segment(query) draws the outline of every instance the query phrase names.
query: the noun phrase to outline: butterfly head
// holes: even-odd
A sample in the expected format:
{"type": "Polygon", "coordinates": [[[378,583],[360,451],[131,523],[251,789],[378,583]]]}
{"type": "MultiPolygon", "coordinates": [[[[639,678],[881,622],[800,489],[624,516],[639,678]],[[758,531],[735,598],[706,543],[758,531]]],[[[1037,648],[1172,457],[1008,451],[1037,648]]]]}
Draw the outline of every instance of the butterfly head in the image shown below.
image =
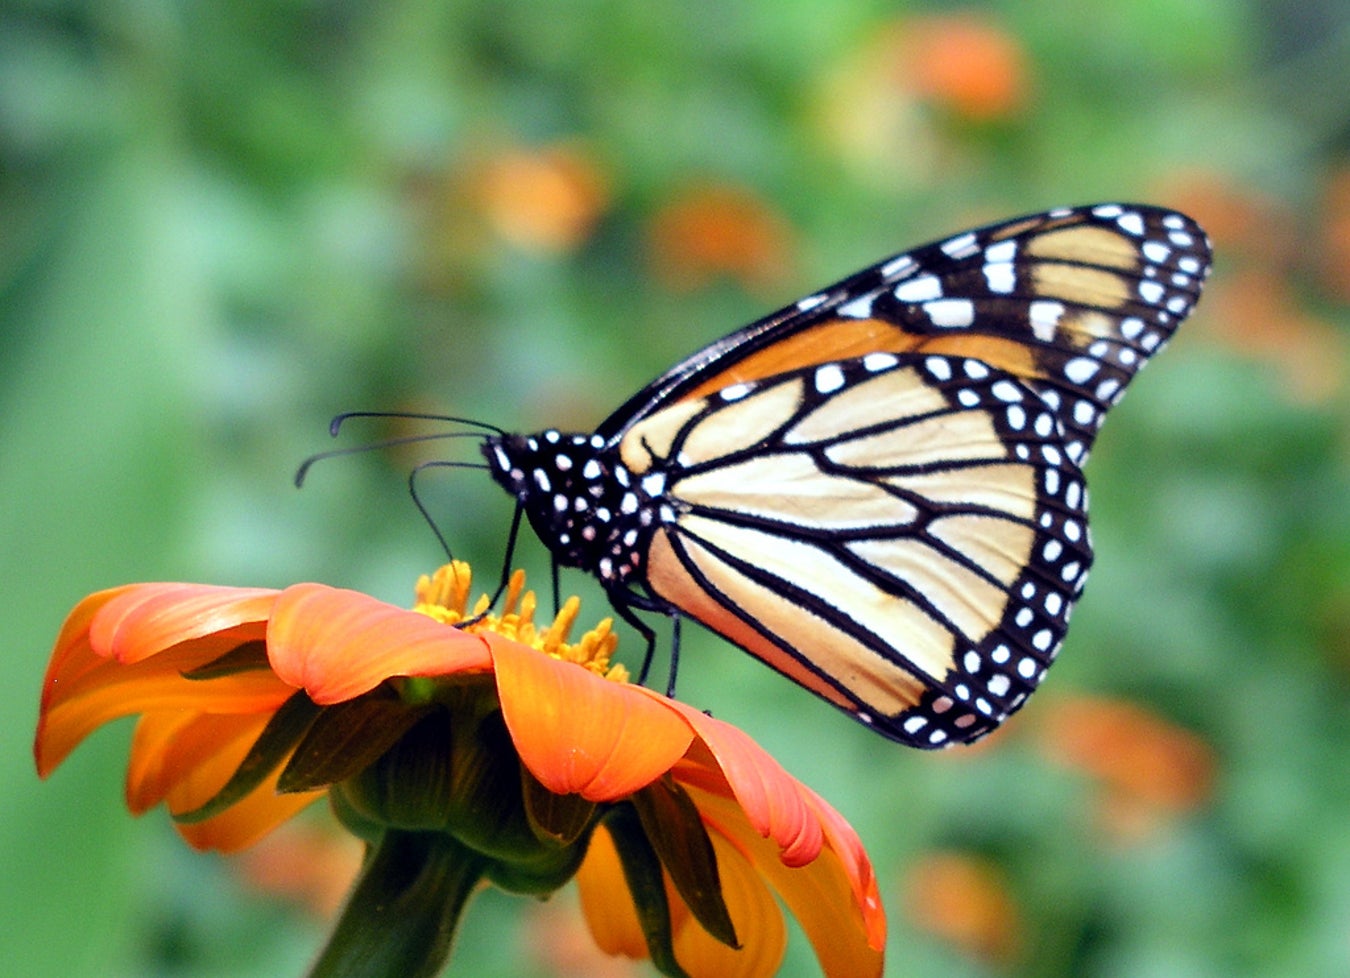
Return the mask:
{"type": "Polygon", "coordinates": [[[484,440],[483,451],[494,479],[520,503],[537,535],[562,565],[576,567],[597,575],[605,585],[620,584],[642,568],[642,555],[657,521],[658,505],[651,480],[635,478],[604,439],[597,435],[566,434],[550,430],[533,435],[490,436],[484,440]]]}

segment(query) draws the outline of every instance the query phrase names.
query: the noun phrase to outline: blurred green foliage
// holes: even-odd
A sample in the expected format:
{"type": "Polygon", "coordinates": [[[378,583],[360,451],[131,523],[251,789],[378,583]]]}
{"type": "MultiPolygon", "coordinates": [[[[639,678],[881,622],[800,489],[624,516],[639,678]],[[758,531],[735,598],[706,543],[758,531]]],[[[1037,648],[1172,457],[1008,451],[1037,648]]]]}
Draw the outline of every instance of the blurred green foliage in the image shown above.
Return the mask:
{"type": "MultiPolygon", "coordinates": [[[[984,220],[1089,199],[1145,199],[1190,210],[1214,232],[1219,269],[1200,311],[1110,422],[1090,467],[1098,564],[1061,662],[1036,700],[989,747],[929,756],[879,740],[717,640],[689,638],[680,694],[747,729],[854,822],[874,858],[893,922],[888,975],[1319,976],[1350,973],[1350,435],[1345,377],[1350,273],[1350,17],[1340,2],[1256,0],[897,4],[875,0],[712,3],[279,2],[8,0],[0,8],[0,568],[6,622],[0,764],[0,930],[14,975],[299,975],[322,926],[299,909],[251,891],[228,861],[188,854],[159,812],[134,825],[118,803],[127,727],[100,733],[41,786],[28,753],[45,654],[65,612],[89,590],[155,578],[273,586],[314,578],[407,603],[414,577],[441,559],[402,482],[419,459],[476,456],[469,442],[325,461],[300,493],[289,482],[300,459],[327,446],[326,420],[342,409],[440,410],[518,427],[589,426],[681,354],[872,259],[984,220]]],[[[575,974],[550,955],[536,907],[488,893],[471,910],[454,968],[482,976],[575,974]]],[[[488,578],[499,562],[511,505],[480,473],[432,470],[421,486],[448,540],[488,578]]],[[[783,973],[818,973],[799,935],[783,973]]],[[[586,581],[566,578],[598,618],[604,599],[586,581]]],[[[522,557],[536,582],[547,581],[545,556],[527,545],[522,557]]],[[[408,432],[367,424],[344,445],[408,432]]]]}

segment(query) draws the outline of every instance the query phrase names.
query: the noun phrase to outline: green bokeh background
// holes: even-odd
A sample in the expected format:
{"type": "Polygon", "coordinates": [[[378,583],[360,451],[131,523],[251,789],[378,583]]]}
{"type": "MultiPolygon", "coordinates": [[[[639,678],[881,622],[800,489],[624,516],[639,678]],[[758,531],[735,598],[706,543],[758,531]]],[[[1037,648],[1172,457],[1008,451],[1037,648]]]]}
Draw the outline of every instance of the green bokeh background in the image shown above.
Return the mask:
{"type": "MultiPolygon", "coordinates": [[[[327,446],[327,418],[347,408],[438,409],[521,428],[592,424],[679,355],[872,259],[984,220],[1076,201],[1141,198],[1182,207],[1197,178],[1261,201],[1295,243],[1273,267],[1297,314],[1328,325],[1327,384],[1309,397],[1278,366],[1280,320],[1260,357],[1231,348],[1207,304],[1114,416],[1090,465],[1098,564],[1058,666],[1026,715],[1083,694],[1126,698],[1206,741],[1218,762],[1209,799],[1125,843],[1100,831],[1094,780],[1050,761],[1025,732],[973,757],[916,754],[882,741],[697,629],[689,629],[680,696],[744,727],[851,819],[873,854],[891,916],[888,975],[1321,976],[1350,973],[1350,419],[1341,372],[1350,314],[1316,274],[1325,187],[1350,149],[1350,12],[1341,0],[1125,0],[1104,6],[1061,0],[964,5],[1022,47],[1032,87],[1019,108],[985,121],[883,87],[876,120],[860,108],[877,39],[949,6],[854,0],[751,2],[264,2],[0,1],[0,591],[6,625],[0,667],[0,940],[8,973],[33,977],[300,975],[322,927],[283,901],[251,895],[225,860],[188,853],[159,811],[136,823],[120,805],[128,724],[95,735],[45,784],[33,775],[30,746],[45,655],[65,613],[86,592],[128,581],[171,579],[278,586],[311,578],[407,603],[413,579],[441,557],[402,484],[413,455],[368,454],[322,465],[299,493],[290,481],[298,460],[327,446]],[[608,199],[592,234],[560,251],[512,244],[453,187],[472,161],[561,142],[579,147],[604,176],[608,199]],[[781,221],[793,267],[766,284],[725,279],[682,290],[654,275],[647,232],[669,201],[700,182],[741,187],[781,221]],[[977,853],[998,870],[1017,909],[1019,952],[987,961],[916,928],[902,896],[909,868],[931,851],[977,853]],[[870,138],[844,143],[835,122],[860,122],[870,138]]],[[[511,506],[482,474],[455,470],[426,478],[427,501],[459,554],[495,574],[511,506]]],[[[452,974],[550,976],[520,900],[486,893],[471,909],[452,974]]],[[[818,973],[798,934],[783,973],[818,973]]],[[[604,599],[575,574],[564,579],[598,618],[604,599]]],[[[1219,237],[1216,294],[1238,264],[1219,237]]],[[[548,578],[537,546],[520,555],[537,584],[548,578]]]]}

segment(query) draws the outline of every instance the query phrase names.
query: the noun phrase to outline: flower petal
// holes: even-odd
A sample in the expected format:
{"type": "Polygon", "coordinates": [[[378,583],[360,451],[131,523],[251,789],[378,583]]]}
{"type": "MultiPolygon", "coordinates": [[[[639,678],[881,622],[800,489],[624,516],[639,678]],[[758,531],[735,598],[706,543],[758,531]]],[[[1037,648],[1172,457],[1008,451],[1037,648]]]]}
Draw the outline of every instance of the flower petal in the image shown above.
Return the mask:
{"type": "Polygon", "coordinates": [[[131,664],[187,641],[232,629],[240,624],[266,622],[278,592],[273,589],[243,588],[190,584],[139,584],[115,596],[101,610],[89,625],[90,646],[100,654],[109,656],[124,664],[131,664]]]}
{"type": "Polygon", "coordinates": [[[59,634],[45,678],[34,752],[40,776],[46,777],[94,728],[122,715],[173,705],[244,712],[269,708],[285,696],[275,678],[262,671],[234,676],[227,682],[208,686],[183,679],[181,675],[247,641],[260,638],[276,591],[180,584],[138,584],[102,591],[84,598],[69,615],[59,634]]]}
{"type": "Polygon", "coordinates": [[[59,633],[44,677],[42,691],[42,710],[46,710],[52,699],[56,697],[69,685],[80,679],[91,670],[104,663],[106,657],[93,651],[88,640],[90,627],[94,618],[111,600],[143,586],[133,584],[94,593],[81,600],[66,618],[59,633]]]}
{"type": "Polygon", "coordinates": [[[826,978],[870,978],[882,975],[885,932],[873,879],[869,899],[861,904],[856,897],[854,881],[856,870],[828,846],[809,864],[796,867],[784,863],[774,842],[761,836],[733,799],[691,786],[687,788],[701,810],[714,838],[724,835],[776,890],[811,941],[826,978]]]}
{"type": "Polygon", "coordinates": [[[608,830],[601,824],[592,834],[584,860],[576,876],[583,913],[596,944],[605,953],[640,960],[648,957],[647,945],[627,883],[617,850],[608,830]]]}
{"type": "Polygon", "coordinates": [[[682,766],[677,778],[711,788],[713,783],[699,774],[718,770],[751,823],[762,836],[773,838],[782,850],[782,860],[789,865],[803,865],[816,858],[824,841],[822,827],[810,803],[813,796],[766,751],[740,729],[676,701],[668,701],[693,728],[711,756],[713,764],[700,764],[697,752],[691,752],[691,763],[682,766]]]}
{"type": "MultiPolygon", "coordinates": [[[[722,835],[714,833],[712,839],[717,858],[723,896],[742,944],[739,949],[734,949],[716,940],[689,915],[677,932],[674,941],[676,959],[692,978],[771,978],[779,969],[786,949],[787,932],[782,913],[769,889],[743,854],[722,835]]],[[[670,898],[674,902],[680,898],[671,888],[670,898]]]]}
{"type": "Polygon", "coordinates": [[[214,680],[194,682],[181,674],[215,657],[240,641],[238,634],[229,637],[211,636],[125,667],[107,659],[47,700],[40,715],[34,748],[39,776],[46,777],[90,732],[113,719],[136,713],[170,710],[221,713],[255,713],[272,711],[294,692],[267,670],[252,671],[214,680]]]}
{"type": "Polygon", "coordinates": [[[280,593],[267,630],[268,655],[274,670],[287,683],[306,690],[316,704],[329,705],[355,698],[390,678],[401,676],[438,676],[490,670],[492,664],[484,640],[473,634],[435,621],[429,617],[382,602],[361,593],[312,583],[291,586],[280,593]]]}
{"type": "MultiPolygon", "coordinates": [[[[234,714],[194,713],[190,711],[156,711],[145,714],[137,723],[131,748],[126,787],[128,809],[138,815],[160,803],[182,784],[187,783],[209,800],[226,782],[217,776],[209,778],[202,773],[210,766],[226,770],[226,781],[271,719],[272,713],[234,714]]],[[[190,810],[181,800],[175,811],[190,810]]]]}
{"type": "Polygon", "coordinates": [[[852,885],[855,900],[862,914],[869,947],[880,952],[886,945],[886,919],[874,870],[860,838],[850,824],[827,802],[808,787],[801,786],[812,800],[812,806],[825,829],[828,847],[839,860],[852,885]]]}
{"type": "MultiPolygon", "coordinates": [[[[316,800],[326,795],[325,791],[290,793],[277,793],[276,782],[281,767],[242,800],[215,817],[196,824],[176,824],[175,828],[190,845],[199,850],[212,850],[228,853],[235,852],[253,844],[316,800]]],[[[175,810],[190,810],[206,800],[204,796],[199,802],[193,800],[182,806],[170,806],[175,810]]]]}
{"type": "MultiPolygon", "coordinates": [[[[196,810],[212,798],[228,782],[270,719],[272,714],[239,717],[177,712],[148,713],[137,724],[127,782],[128,807],[137,815],[163,800],[173,815],[196,810]]],[[[284,764],[280,764],[255,789],[220,814],[198,823],[175,823],[176,830],[195,848],[231,852],[248,846],[322,795],[323,791],[279,795],[275,784],[284,764]]]]}
{"type": "Polygon", "coordinates": [[[577,793],[594,802],[623,798],[669,771],[685,752],[694,737],[688,724],[668,706],[675,701],[650,697],[642,687],[603,679],[578,665],[559,661],[530,647],[489,633],[486,637],[491,648],[504,718],[523,763],[545,787],[557,794],[577,793]]]}

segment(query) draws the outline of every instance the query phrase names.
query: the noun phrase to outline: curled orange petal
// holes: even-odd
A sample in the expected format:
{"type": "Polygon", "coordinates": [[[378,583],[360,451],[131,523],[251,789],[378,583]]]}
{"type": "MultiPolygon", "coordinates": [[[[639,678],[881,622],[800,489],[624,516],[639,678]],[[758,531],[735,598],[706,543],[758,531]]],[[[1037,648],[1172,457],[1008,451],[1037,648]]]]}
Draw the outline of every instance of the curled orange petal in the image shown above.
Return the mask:
{"type": "Polygon", "coordinates": [[[272,589],[230,587],[190,584],[163,583],[138,585],[117,594],[104,606],[90,623],[89,640],[94,650],[125,665],[130,665],[182,643],[209,635],[225,632],[242,624],[266,621],[278,592],[272,589]]]}
{"type": "MultiPolygon", "coordinates": [[[[147,712],[137,723],[132,743],[126,783],[127,806],[135,814],[141,814],[163,801],[182,784],[189,784],[205,802],[222,787],[272,717],[271,713],[236,714],[197,713],[185,710],[147,712]],[[203,775],[213,765],[218,765],[221,771],[211,779],[203,775]]],[[[186,811],[194,806],[191,800],[182,800],[175,810],[186,811]]]]}
{"type": "Polygon", "coordinates": [[[674,936],[675,958],[692,978],[770,978],[778,972],[786,950],[787,931],[782,912],[763,878],[732,842],[722,835],[713,833],[711,839],[716,855],[722,894],[742,947],[732,948],[716,940],[693,919],[692,914],[687,915],[674,936]]]}
{"type": "Polygon", "coordinates": [[[692,786],[688,789],[710,829],[728,839],[780,896],[811,941],[826,978],[880,978],[884,961],[885,925],[869,864],[864,877],[872,882],[867,900],[857,900],[859,870],[833,849],[824,847],[811,863],[796,867],[784,863],[773,840],[763,837],[733,800],[692,786]]]}
{"type": "Polygon", "coordinates": [[[316,704],[327,705],[347,701],[367,692],[389,678],[403,676],[438,676],[490,670],[492,663],[482,638],[357,592],[315,584],[297,584],[280,593],[267,632],[268,654],[275,673],[286,683],[305,690],[316,704]]]}
{"type": "MultiPolygon", "coordinates": [[[[714,759],[736,800],[761,836],[773,838],[781,850],[783,863],[794,866],[807,864],[819,854],[824,838],[820,823],[801,791],[803,786],[784,770],[773,757],[741,730],[676,701],[667,700],[671,708],[679,712],[693,728],[714,759]]],[[[649,696],[661,695],[644,689],[649,696]]]]}

